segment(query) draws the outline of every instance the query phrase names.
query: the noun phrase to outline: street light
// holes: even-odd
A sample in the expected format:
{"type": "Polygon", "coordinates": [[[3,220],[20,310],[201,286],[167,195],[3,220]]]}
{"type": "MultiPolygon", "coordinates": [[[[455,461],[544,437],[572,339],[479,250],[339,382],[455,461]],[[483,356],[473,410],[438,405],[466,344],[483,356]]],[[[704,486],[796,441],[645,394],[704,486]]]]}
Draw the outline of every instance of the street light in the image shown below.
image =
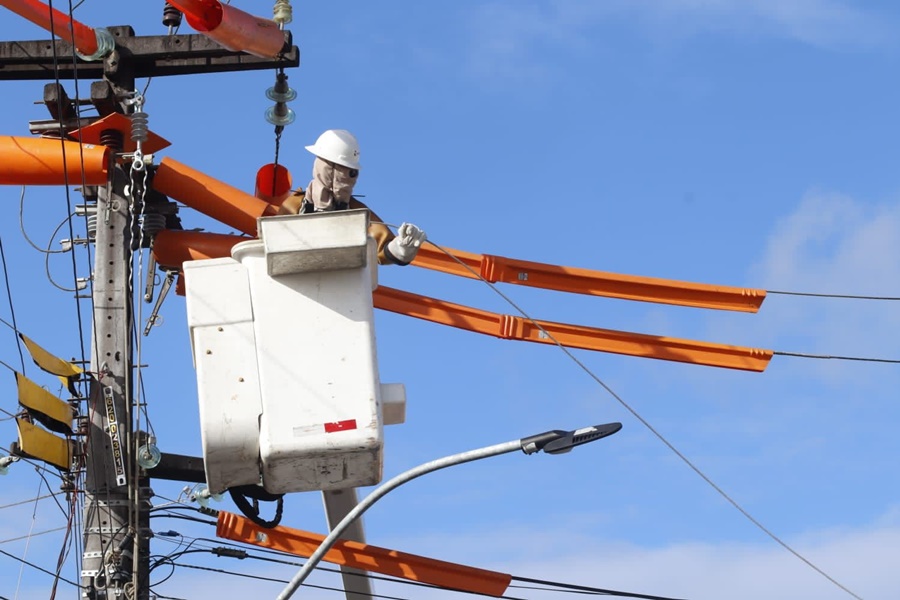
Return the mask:
{"type": "Polygon", "coordinates": [[[422,475],[448,467],[519,450],[529,455],[541,451],[550,454],[560,454],[569,452],[574,447],[598,440],[618,432],[622,427],[621,423],[616,422],[569,431],[553,430],[516,440],[452,455],[422,464],[398,475],[377,487],[345,516],[334,528],[277,597],[277,600],[286,600],[290,598],[349,526],[384,495],[403,484],[422,475]]]}

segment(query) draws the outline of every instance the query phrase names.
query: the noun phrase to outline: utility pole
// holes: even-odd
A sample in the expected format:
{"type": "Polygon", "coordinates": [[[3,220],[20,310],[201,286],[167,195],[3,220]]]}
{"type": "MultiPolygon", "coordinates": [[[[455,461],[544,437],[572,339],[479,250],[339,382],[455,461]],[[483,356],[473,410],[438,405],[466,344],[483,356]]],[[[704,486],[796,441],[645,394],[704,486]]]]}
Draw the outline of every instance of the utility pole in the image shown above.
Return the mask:
{"type": "MultiPolygon", "coordinates": [[[[81,575],[85,596],[122,587],[132,580],[132,570],[136,564],[138,576],[146,579],[148,540],[139,523],[143,499],[134,477],[132,417],[132,350],[131,346],[132,300],[130,265],[131,228],[129,203],[124,194],[125,173],[115,166],[110,172],[108,186],[98,189],[96,244],[93,289],[94,321],[92,333],[89,408],[89,428],[85,449],[86,469],[84,523],[84,548],[81,575]],[[138,556],[134,557],[134,548],[138,548],[138,556]]],[[[138,578],[138,598],[147,597],[138,578]]]]}
{"type": "MultiPolygon", "coordinates": [[[[140,236],[137,215],[157,214],[166,218],[166,227],[179,227],[170,202],[144,187],[146,168],[136,178],[131,160],[119,165],[127,131],[112,128],[100,131],[100,142],[111,149],[108,182],[94,194],[83,189],[88,206],[96,205],[95,259],[92,276],[93,315],[89,401],[83,452],[85,473],[84,506],[84,549],[81,574],[82,598],[99,599],[125,597],[149,599],[149,478],[134,461],[140,435],[133,429],[138,409],[133,393],[135,376],[132,345],[135,328],[133,313],[132,254],[148,244],[148,236],[140,236]]],[[[68,137],[70,132],[114,113],[130,116],[129,102],[136,93],[135,82],[137,78],[294,67],[299,66],[299,51],[290,44],[290,32],[284,32],[287,51],[277,58],[265,59],[226,49],[203,35],[136,36],[130,26],[108,27],[117,44],[111,54],[96,62],[75,61],[74,47],[66,41],[29,41],[0,43],[0,80],[46,80],[50,74],[57,79],[100,79],[92,83],[90,101],[98,110],[99,118],[80,118],[77,107],[87,101],[68,98],[58,81],[45,87],[44,101],[53,119],[31,123],[32,132],[68,137]]],[[[78,156],[67,156],[68,162],[80,160],[78,156]]]]}

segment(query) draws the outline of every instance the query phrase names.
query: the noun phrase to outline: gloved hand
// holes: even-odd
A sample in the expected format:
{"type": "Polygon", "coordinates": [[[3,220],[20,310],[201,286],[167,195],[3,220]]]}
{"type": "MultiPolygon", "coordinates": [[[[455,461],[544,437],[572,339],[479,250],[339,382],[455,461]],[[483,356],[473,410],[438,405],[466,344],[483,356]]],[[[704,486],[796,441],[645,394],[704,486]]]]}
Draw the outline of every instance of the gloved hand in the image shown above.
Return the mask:
{"type": "Polygon", "coordinates": [[[398,229],[397,235],[388,245],[386,249],[387,253],[399,264],[409,264],[415,257],[421,245],[426,239],[426,233],[413,224],[407,223],[403,223],[398,229]]]}

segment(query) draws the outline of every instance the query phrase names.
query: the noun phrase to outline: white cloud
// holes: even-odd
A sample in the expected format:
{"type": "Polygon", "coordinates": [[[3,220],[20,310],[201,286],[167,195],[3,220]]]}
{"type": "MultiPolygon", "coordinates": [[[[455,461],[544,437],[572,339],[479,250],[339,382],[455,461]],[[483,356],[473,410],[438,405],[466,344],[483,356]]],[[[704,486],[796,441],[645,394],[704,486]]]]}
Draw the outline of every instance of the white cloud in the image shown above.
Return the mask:
{"type": "MultiPolygon", "coordinates": [[[[763,258],[753,269],[752,280],[771,290],[818,293],[900,297],[900,203],[877,205],[867,204],[839,194],[815,192],[807,195],[794,213],[782,219],[769,239],[763,258]]],[[[897,358],[896,338],[900,331],[900,314],[897,310],[897,302],[869,300],[815,299],[772,295],[768,300],[759,320],[771,339],[801,344],[801,347],[778,349],[831,354],[897,358]]]]}
{"type": "MultiPolygon", "coordinates": [[[[424,536],[409,540],[400,549],[530,578],[696,600],[726,598],[733,600],[793,600],[797,598],[840,599],[849,597],[847,593],[773,542],[766,540],[755,544],[682,542],[659,547],[648,547],[560,534],[560,531],[523,529],[486,532],[459,531],[441,538],[424,536]]],[[[900,543],[900,532],[895,515],[888,515],[873,526],[850,530],[812,532],[790,542],[802,555],[854,593],[866,598],[892,598],[900,589],[900,574],[895,567],[895,549],[900,543]]],[[[259,596],[278,592],[284,584],[262,582],[214,573],[180,569],[170,583],[160,587],[158,591],[182,598],[259,596]]],[[[253,561],[217,561],[213,567],[288,580],[297,568],[267,566],[253,561]]],[[[376,581],[375,593],[421,599],[457,597],[446,593],[376,581]]],[[[535,598],[557,598],[559,592],[543,594],[529,590],[509,589],[508,595],[535,598]]],[[[325,586],[340,586],[336,574],[320,573],[314,581],[325,586]]],[[[306,598],[332,598],[335,593],[306,589],[299,593],[306,598]]]]}
{"type": "Polygon", "coordinates": [[[773,37],[831,49],[880,47],[893,43],[892,34],[881,16],[841,0],[650,0],[553,0],[522,2],[488,2],[476,9],[470,19],[472,39],[469,60],[470,69],[478,75],[525,81],[544,79],[551,72],[549,55],[555,50],[577,53],[588,47],[598,49],[604,45],[593,29],[601,25],[642,29],[650,41],[667,43],[707,33],[750,38],[773,37]]]}

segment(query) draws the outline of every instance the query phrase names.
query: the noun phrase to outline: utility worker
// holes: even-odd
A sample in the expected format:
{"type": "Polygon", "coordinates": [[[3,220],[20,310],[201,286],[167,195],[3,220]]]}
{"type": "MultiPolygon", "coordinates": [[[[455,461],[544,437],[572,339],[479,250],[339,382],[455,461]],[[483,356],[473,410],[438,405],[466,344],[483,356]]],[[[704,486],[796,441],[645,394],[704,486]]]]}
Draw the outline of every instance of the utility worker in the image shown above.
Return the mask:
{"type": "Polygon", "coordinates": [[[358,140],[347,130],[327,130],[319,136],[314,145],[304,147],[316,157],[313,166],[313,178],[305,191],[299,189],[280,206],[279,214],[301,214],[363,208],[369,210],[371,224],[368,232],[377,242],[379,264],[389,264],[408,265],[415,257],[419,248],[426,238],[425,232],[411,223],[403,223],[395,236],[377,215],[352,195],[360,170],[358,140]]]}

